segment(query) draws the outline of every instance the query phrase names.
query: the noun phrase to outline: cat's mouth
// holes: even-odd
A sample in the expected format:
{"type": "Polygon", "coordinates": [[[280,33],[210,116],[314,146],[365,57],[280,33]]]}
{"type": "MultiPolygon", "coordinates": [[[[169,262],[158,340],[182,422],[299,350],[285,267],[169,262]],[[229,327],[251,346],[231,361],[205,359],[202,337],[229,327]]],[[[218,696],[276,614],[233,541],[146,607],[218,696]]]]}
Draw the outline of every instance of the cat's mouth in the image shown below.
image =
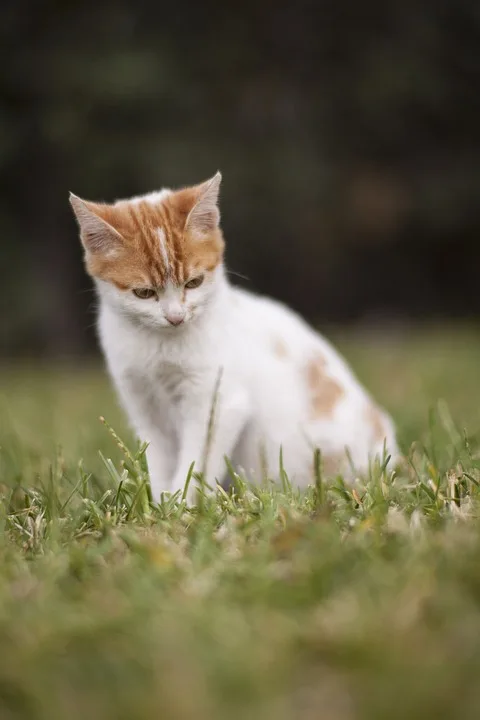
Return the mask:
{"type": "Polygon", "coordinates": [[[187,320],[182,320],[181,322],[177,323],[170,323],[168,320],[167,323],[160,326],[162,329],[169,330],[173,333],[178,333],[182,331],[189,323],[189,321],[187,320]]]}

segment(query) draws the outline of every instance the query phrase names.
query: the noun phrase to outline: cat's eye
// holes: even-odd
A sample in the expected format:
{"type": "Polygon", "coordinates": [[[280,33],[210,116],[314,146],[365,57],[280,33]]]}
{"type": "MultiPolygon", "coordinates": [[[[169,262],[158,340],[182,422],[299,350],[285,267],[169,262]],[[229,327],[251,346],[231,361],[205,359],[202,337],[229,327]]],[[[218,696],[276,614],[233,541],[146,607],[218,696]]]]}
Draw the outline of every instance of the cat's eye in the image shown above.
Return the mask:
{"type": "Polygon", "coordinates": [[[141,299],[148,299],[154,297],[156,294],[155,290],[148,288],[138,288],[133,290],[134,295],[141,299]]]}
{"type": "Polygon", "coordinates": [[[198,277],[193,278],[185,284],[185,288],[189,289],[193,289],[198,287],[203,283],[204,277],[203,275],[196,276],[198,277]]]}

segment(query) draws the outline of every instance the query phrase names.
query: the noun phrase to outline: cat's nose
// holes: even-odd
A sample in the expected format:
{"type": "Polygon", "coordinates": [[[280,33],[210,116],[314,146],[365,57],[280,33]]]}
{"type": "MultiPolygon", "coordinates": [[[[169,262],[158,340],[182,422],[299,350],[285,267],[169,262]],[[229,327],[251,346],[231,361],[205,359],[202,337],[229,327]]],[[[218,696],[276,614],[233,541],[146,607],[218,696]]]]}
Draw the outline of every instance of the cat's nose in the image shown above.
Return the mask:
{"type": "Polygon", "coordinates": [[[165,313],[165,317],[170,324],[174,326],[177,326],[183,323],[185,317],[185,313],[183,312],[170,312],[166,314],[165,313]]]}

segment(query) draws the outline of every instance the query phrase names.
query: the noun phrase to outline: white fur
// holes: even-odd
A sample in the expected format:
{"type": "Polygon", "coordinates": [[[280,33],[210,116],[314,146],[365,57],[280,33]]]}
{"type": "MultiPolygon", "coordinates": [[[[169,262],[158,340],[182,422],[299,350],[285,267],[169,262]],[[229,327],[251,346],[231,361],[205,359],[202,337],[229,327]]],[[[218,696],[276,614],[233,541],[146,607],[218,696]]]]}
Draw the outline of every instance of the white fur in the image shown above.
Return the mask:
{"type": "MultiPolygon", "coordinates": [[[[153,205],[155,205],[165,200],[172,192],[169,188],[163,188],[163,189],[142,195],[136,196],[129,199],[130,203],[138,204],[142,202],[147,202],[153,205]]],[[[124,202],[122,199],[116,202],[124,202]]]]}
{"type": "MultiPolygon", "coordinates": [[[[325,454],[342,451],[347,446],[357,471],[365,471],[372,456],[384,451],[365,415],[371,400],[345,362],[325,340],[289,309],[279,303],[232,287],[226,278],[222,265],[208,275],[200,287],[188,291],[182,304],[182,289],[169,285],[159,299],[142,300],[101,281],[97,282],[100,299],[99,331],[109,370],[125,408],[140,438],[149,442],[147,456],[154,499],[158,500],[162,492],[183,489],[189,467],[194,461],[196,470],[206,469],[206,481],[222,480],[225,474],[224,455],[255,479],[262,480],[262,461],[266,460],[270,477],[277,478],[281,446],[283,450],[284,467],[293,483],[304,486],[312,481],[313,448],[319,447],[325,454]],[[319,354],[325,358],[327,374],[341,384],[345,391],[329,418],[311,420],[311,402],[305,370],[308,360],[319,354]],[[216,387],[219,383],[206,468],[203,467],[208,426],[216,387]],[[185,312],[185,323],[171,327],[165,317],[173,309],[185,312]],[[275,353],[275,344],[281,341],[289,351],[284,358],[275,353]]],[[[388,450],[396,455],[394,427],[389,417],[382,414],[388,450]]]]}
{"type": "Polygon", "coordinates": [[[166,274],[168,274],[170,270],[170,266],[168,254],[166,248],[166,237],[163,228],[158,228],[157,233],[159,241],[160,254],[161,254],[166,274]]]}

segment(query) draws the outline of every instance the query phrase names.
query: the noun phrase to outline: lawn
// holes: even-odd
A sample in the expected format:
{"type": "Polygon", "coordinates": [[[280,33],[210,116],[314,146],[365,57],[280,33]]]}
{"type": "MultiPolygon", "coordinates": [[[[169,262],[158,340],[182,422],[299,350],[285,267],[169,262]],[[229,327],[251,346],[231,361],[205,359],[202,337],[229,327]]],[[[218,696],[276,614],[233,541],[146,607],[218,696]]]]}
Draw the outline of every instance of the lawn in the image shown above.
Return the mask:
{"type": "Polygon", "coordinates": [[[302,495],[288,486],[252,488],[237,476],[234,493],[206,497],[196,509],[186,509],[177,497],[150,507],[143,454],[130,434],[100,365],[84,364],[4,366],[0,374],[0,719],[57,720],[234,720],[477,719],[480,715],[480,383],[480,332],[470,329],[398,333],[390,339],[359,335],[337,340],[360,377],[397,420],[400,442],[408,461],[398,475],[379,463],[352,488],[322,474],[320,457],[316,485],[302,495]]]}

